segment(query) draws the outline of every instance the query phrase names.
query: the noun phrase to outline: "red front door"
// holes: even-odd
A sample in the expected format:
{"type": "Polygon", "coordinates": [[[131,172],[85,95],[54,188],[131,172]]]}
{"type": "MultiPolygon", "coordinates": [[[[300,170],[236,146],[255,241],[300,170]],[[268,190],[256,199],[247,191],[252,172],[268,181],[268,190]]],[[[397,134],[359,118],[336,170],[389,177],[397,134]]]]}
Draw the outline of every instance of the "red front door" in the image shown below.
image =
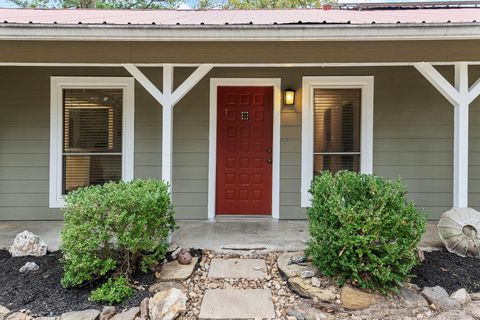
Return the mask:
{"type": "Polygon", "coordinates": [[[272,184],[272,146],[273,124],[273,87],[218,87],[217,106],[217,149],[216,194],[216,214],[271,214],[272,184]]]}

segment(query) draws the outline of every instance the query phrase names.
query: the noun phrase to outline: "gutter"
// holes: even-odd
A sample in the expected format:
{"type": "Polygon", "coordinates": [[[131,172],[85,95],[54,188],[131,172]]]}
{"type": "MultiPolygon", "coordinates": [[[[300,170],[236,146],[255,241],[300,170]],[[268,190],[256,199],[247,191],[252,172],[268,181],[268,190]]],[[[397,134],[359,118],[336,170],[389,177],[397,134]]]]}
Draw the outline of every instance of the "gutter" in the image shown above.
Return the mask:
{"type": "Polygon", "coordinates": [[[123,25],[101,24],[77,24],[73,25],[47,24],[26,24],[6,23],[0,24],[0,40],[77,41],[379,41],[412,40],[475,40],[480,39],[480,23],[475,22],[471,23],[386,24],[302,24],[280,25],[123,25]]]}

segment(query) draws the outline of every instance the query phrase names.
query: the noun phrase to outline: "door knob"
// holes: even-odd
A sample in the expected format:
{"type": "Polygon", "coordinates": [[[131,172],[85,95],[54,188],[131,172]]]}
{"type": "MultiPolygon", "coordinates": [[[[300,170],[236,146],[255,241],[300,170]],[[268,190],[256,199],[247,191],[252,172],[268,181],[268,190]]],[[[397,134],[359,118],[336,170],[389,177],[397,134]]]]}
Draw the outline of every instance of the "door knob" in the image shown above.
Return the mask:
{"type": "Polygon", "coordinates": [[[271,164],[272,163],[272,159],[267,159],[267,163],[271,164]]]}

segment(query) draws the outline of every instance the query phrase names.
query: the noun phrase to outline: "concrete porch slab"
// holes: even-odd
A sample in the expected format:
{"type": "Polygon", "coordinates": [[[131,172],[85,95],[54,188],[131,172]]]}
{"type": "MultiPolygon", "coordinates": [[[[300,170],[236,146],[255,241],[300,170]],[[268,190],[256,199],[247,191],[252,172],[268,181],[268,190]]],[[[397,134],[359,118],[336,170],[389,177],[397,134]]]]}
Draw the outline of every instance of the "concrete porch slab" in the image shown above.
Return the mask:
{"type": "MultiPolygon", "coordinates": [[[[210,249],[219,252],[240,252],[233,248],[250,248],[257,251],[263,247],[265,252],[269,250],[284,251],[299,251],[304,249],[308,238],[308,222],[303,220],[287,220],[275,221],[263,219],[259,220],[253,219],[239,219],[235,220],[224,220],[213,222],[202,220],[183,220],[177,221],[180,228],[173,233],[173,242],[179,246],[190,248],[210,249]]],[[[0,221],[0,248],[9,248],[18,233],[27,230],[39,235],[42,240],[46,242],[50,251],[58,250],[61,230],[63,226],[63,221],[0,221]]],[[[443,244],[437,235],[436,222],[430,222],[427,226],[427,231],[419,246],[426,249],[435,249],[444,248],[443,244]]]]}
{"type": "Polygon", "coordinates": [[[238,319],[275,318],[275,312],[270,289],[210,289],[205,292],[202,302],[199,318],[202,319],[238,319]]]}
{"type": "Polygon", "coordinates": [[[213,278],[231,278],[254,279],[263,279],[267,275],[266,271],[267,271],[265,260],[261,259],[228,259],[214,258],[211,262],[209,270],[208,277],[213,278]]]}

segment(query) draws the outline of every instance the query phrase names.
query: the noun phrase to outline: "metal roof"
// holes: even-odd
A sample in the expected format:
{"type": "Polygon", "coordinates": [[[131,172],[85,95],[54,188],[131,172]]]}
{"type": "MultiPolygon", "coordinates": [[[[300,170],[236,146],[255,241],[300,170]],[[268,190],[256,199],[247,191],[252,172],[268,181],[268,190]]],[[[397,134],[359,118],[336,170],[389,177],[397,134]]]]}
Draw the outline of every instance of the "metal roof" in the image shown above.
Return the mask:
{"type": "Polygon", "coordinates": [[[49,25],[55,24],[62,25],[120,25],[124,26],[133,25],[189,26],[204,25],[208,26],[233,25],[271,25],[295,25],[344,24],[354,25],[389,24],[469,24],[480,22],[480,8],[466,8],[414,9],[390,10],[381,9],[360,11],[354,10],[293,9],[231,10],[127,10],[79,9],[0,9],[0,25],[10,24],[49,25]]]}

